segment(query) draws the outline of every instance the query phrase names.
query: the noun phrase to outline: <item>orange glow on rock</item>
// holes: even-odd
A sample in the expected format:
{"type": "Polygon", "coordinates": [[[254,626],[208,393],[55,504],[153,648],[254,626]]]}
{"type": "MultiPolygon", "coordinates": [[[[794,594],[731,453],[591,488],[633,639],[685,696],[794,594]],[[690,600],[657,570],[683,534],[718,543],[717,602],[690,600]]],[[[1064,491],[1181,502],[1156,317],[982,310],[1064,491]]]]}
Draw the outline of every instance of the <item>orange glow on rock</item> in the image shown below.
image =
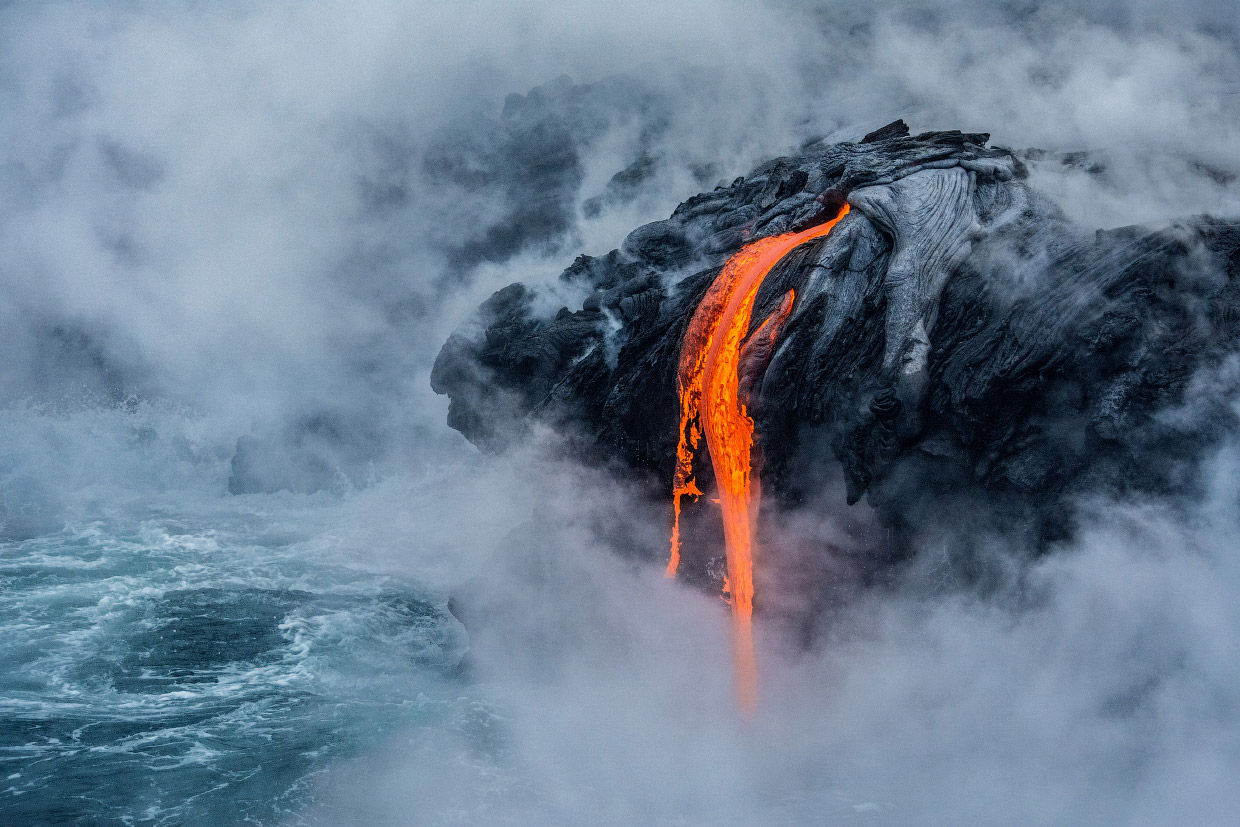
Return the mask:
{"type": "Polygon", "coordinates": [[[779,307],[752,335],[748,336],[755,296],[769,271],[796,246],[827,234],[849,210],[847,203],[833,220],[803,231],[764,238],[746,245],[729,259],[696,310],[683,340],[678,369],[678,393],[680,401],[680,428],[673,491],[674,519],[667,576],[674,577],[679,565],[681,544],[679,528],[682,496],[702,496],[693,474],[693,456],[704,434],[716,480],[723,519],[727,565],[726,587],[733,618],[733,649],[738,699],[744,713],[751,716],[757,705],[757,674],[752,635],[753,568],[756,549],[754,537],[760,502],[760,480],[753,468],[754,424],[746,406],[753,384],[773,349],[780,329],[792,311],[794,292],[788,291],[779,307]]]}

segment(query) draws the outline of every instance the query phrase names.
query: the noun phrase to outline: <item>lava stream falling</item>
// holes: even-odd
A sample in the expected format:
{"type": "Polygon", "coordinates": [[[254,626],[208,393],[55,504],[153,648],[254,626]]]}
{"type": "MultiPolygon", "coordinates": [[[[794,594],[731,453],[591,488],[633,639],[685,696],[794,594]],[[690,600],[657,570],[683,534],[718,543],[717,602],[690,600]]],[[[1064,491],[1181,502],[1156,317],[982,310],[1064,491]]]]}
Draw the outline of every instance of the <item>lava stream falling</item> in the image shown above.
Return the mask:
{"type": "Polygon", "coordinates": [[[757,703],[757,677],[752,635],[754,536],[760,502],[760,481],[752,465],[754,424],[741,397],[741,368],[748,350],[771,346],[792,309],[793,291],[789,291],[778,310],[747,338],[755,297],[767,274],[786,254],[799,245],[828,233],[849,210],[847,203],[832,221],[802,231],[764,238],[746,245],[729,259],[696,310],[683,340],[678,368],[678,392],[680,400],[680,429],[673,492],[674,519],[667,576],[674,577],[679,565],[681,497],[702,495],[693,476],[693,456],[704,433],[715,475],[723,518],[727,563],[726,590],[732,610],[734,660],[739,704],[746,715],[752,715],[757,703]]]}

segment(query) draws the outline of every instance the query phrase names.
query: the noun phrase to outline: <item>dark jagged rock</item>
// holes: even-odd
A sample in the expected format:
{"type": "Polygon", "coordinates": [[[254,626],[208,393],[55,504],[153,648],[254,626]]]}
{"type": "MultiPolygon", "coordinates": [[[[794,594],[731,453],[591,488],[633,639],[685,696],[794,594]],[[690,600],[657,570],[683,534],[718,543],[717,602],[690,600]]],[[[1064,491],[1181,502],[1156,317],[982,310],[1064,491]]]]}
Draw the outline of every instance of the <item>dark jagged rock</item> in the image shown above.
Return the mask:
{"type": "Polygon", "coordinates": [[[452,126],[437,137],[422,162],[431,181],[493,196],[500,210],[478,225],[476,234],[452,252],[451,260],[460,269],[482,261],[500,261],[524,249],[550,243],[570,228],[578,206],[577,197],[584,181],[583,152],[618,122],[641,116],[647,127],[638,140],[639,157],[613,177],[604,191],[581,206],[589,214],[633,199],[643,181],[655,172],[658,161],[648,150],[666,121],[663,101],[636,81],[618,75],[592,84],[575,84],[565,75],[533,89],[526,95],[508,94],[499,119],[477,118],[452,126]]]}
{"type": "Polygon", "coordinates": [[[638,159],[612,177],[601,194],[585,200],[582,205],[582,211],[588,217],[596,217],[602,213],[605,208],[623,204],[633,200],[639,193],[643,184],[654,175],[659,166],[659,160],[644,151],[638,159]]]}
{"type": "Polygon", "coordinates": [[[907,137],[910,133],[910,129],[902,119],[899,119],[863,136],[861,142],[863,144],[879,142],[884,140],[907,137]]]}
{"type": "Polygon", "coordinates": [[[324,413],[302,417],[277,430],[242,436],[237,440],[230,464],[228,492],[233,495],[281,491],[304,493],[345,488],[363,483],[369,471],[373,474],[372,459],[378,451],[379,435],[360,426],[356,418],[348,413],[324,413]]]}
{"type": "MultiPolygon", "coordinates": [[[[444,293],[458,290],[480,262],[502,263],[525,250],[555,247],[573,227],[578,208],[594,213],[631,201],[662,162],[658,142],[667,124],[667,100],[634,79],[619,76],[577,85],[564,75],[522,94],[509,94],[497,118],[478,113],[443,126],[423,148],[399,130],[379,131],[373,138],[374,167],[359,181],[360,201],[370,214],[455,228],[452,234],[419,234],[418,247],[447,262],[433,286],[444,293]],[[585,162],[593,146],[619,123],[641,122],[642,129],[616,165],[620,168],[601,194],[584,191],[585,162]],[[440,193],[435,202],[442,211],[400,212],[418,189],[440,193]]],[[[228,487],[232,493],[285,490],[313,491],[363,483],[375,473],[375,466],[395,458],[410,424],[390,409],[392,377],[366,349],[375,345],[368,340],[351,356],[365,385],[347,398],[316,403],[304,415],[267,425],[238,440],[228,487]]],[[[383,313],[399,327],[401,347],[408,347],[425,326],[423,316],[440,305],[367,281],[386,270],[363,258],[349,271],[349,283],[370,301],[384,296],[383,313]]],[[[487,408],[498,400],[493,392],[486,399],[452,404],[453,424],[479,434],[483,424],[471,425],[470,410],[487,408]]],[[[137,158],[116,174],[136,179],[144,175],[137,158]]],[[[643,249],[657,260],[675,250],[660,252],[656,238],[643,249]]],[[[590,279],[604,278],[594,265],[590,279]]]]}
{"type": "Polygon", "coordinates": [[[1098,232],[1071,223],[1053,203],[1028,186],[1021,155],[987,145],[988,135],[937,131],[912,136],[901,120],[852,143],[808,145],[800,155],[773,159],[726,187],[689,198],[669,218],[637,229],[607,257],[581,257],[564,272],[563,281],[592,289],[581,310],[539,315],[529,289],[515,285],[497,293],[443,348],[432,379],[436,390],[451,397],[451,424],[480,446],[499,447],[530,417],[553,418],[591,451],[670,485],[677,435],[676,367],[684,328],[724,260],[749,240],[821,224],[847,202],[853,210],[826,237],[796,249],[769,274],[756,299],[751,331],[770,315],[790,288],[796,302],[764,374],[754,379],[750,407],[757,425],[768,488],[787,503],[805,499],[833,466],[843,469],[850,504],[866,494],[901,537],[954,522],[985,523],[1029,537],[1039,549],[1072,531],[1072,502],[1087,494],[1189,496],[1197,489],[1199,459],[1237,424],[1227,398],[1238,378],[1229,361],[1240,340],[1240,223],[1202,218],[1098,232]]]}

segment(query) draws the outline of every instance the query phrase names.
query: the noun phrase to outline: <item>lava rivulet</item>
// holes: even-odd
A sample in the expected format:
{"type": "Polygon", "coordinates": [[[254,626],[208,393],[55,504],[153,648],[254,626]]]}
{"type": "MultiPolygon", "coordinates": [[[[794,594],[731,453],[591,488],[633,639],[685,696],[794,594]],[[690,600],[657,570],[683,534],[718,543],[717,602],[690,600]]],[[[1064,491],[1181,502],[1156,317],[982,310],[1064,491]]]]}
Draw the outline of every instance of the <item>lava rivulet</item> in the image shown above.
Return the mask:
{"type": "Polygon", "coordinates": [[[674,576],[679,565],[681,497],[702,495],[693,474],[693,456],[704,434],[714,471],[723,518],[727,566],[726,588],[732,610],[734,659],[739,703],[748,715],[756,708],[757,680],[752,635],[754,537],[760,501],[760,481],[752,466],[754,427],[742,390],[744,371],[747,386],[755,379],[750,362],[768,357],[780,328],[792,310],[793,292],[789,290],[778,310],[749,337],[753,305],[764,278],[785,255],[799,245],[826,234],[849,210],[847,203],[833,220],[803,231],[764,238],[746,245],[729,259],[696,310],[683,340],[678,368],[678,392],[680,400],[680,428],[673,492],[674,519],[667,576],[674,576]]]}

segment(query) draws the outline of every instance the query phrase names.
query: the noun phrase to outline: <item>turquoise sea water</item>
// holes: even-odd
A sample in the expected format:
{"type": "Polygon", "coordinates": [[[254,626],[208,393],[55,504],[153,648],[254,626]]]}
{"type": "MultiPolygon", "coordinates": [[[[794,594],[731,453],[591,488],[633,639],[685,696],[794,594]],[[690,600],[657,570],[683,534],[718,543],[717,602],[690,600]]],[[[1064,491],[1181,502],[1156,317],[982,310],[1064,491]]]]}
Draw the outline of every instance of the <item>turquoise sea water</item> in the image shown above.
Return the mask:
{"type": "Polygon", "coordinates": [[[0,556],[0,824],[214,825],[295,823],[314,800],[316,777],[336,763],[380,745],[392,731],[451,723],[465,695],[459,667],[467,644],[464,630],[447,609],[447,596],[409,576],[368,568],[366,555],[346,554],[338,535],[350,494],[226,496],[227,457],[206,439],[195,442],[178,418],[113,411],[57,416],[22,410],[6,414],[0,468],[5,510],[0,556]]]}

